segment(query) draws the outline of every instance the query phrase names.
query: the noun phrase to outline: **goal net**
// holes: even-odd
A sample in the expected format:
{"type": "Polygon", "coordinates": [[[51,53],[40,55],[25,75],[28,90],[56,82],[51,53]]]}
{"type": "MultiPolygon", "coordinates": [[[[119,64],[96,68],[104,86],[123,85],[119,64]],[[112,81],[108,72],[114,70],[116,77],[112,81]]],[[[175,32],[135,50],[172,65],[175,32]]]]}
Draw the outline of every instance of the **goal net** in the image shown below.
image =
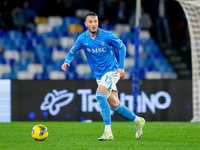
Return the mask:
{"type": "Polygon", "coordinates": [[[192,87],[193,113],[193,117],[191,121],[192,122],[199,122],[200,120],[200,0],[177,0],[180,4],[186,16],[189,30],[191,47],[192,73],[192,87]]]}

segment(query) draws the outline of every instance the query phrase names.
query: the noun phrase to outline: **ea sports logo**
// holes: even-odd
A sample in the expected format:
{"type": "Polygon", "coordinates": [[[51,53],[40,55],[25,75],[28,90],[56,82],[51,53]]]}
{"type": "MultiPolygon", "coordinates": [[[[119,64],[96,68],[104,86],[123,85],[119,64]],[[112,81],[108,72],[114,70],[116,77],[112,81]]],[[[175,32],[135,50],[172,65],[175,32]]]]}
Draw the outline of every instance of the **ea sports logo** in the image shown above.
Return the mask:
{"type": "Polygon", "coordinates": [[[90,54],[91,50],[88,48],[87,49],[87,50],[90,54]]]}
{"type": "Polygon", "coordinates": [[[69,93],[67,92],[69,91],[65,90],[58,91],[54,89],[53,88],[52,93],[47,93],[47,95],[45,97],[43,102],[40,107],[40,110],[44,111],[49,110],[49,113],[54,116],[58,114],[60,111],[61,107],[68,105],[72,101],[74,97],[74,93],[69,93]]]}

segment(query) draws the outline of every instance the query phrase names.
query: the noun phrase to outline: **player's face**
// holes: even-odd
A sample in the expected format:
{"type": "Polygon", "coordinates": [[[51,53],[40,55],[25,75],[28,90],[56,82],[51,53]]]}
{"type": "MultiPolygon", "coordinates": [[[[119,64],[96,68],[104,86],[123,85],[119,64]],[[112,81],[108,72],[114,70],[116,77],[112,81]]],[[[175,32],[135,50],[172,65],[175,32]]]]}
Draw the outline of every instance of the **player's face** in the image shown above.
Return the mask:
{"type": "Polygon", "coordinates": [[[88,29],[90,33],[91,32],[93,34],[97,33],[98,29],[98,17],[96,16],[87,16],[85,23],[85,25],[88,29]]]}

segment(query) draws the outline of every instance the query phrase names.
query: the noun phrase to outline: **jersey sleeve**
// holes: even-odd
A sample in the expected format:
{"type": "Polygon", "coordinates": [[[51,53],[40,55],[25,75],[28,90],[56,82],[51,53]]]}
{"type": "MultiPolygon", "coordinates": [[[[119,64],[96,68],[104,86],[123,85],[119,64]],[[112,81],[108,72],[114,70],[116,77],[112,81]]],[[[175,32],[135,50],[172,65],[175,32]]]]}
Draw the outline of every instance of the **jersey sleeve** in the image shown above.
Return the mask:
{"type": "Polygon", "coordinates": [[[82,49],[81,38],[80,36],[79,36],[76,41],[72,48],[71,47],[70,52],[75,53],[75,54],[79,52],[80,49],[82,49]]]}
{"type": "Polygon", "coordinates": [[[118,68],[124,69],[124,63],[126,55],[126,48],[124,44],[122,44],[121,48],[119,50],[119,64],[118,68]]]}
{"type": "Polygon", "coordinates": [[[81,41],[80,38],[80,36],[79,36],[72,48],[70,50],[66,57],[65,61],[63,62],[66,63],[71,63],[71,62],[74,58],[77,53],[78,53],[81,48],[82,50],[82,45],[80,41],[81,41]]]}
{"type": "Polygon", "coordinates": [[[108,41],[111,46],[117,48],[115,49],[120,49],[121,48],[123,43],[122,42],[119,38],[114,35],[114,33],[110,32],[108,32],[108,41]]]}
{"type": "Polygon", "coordinates": [[[124,62],[126,55],[126,48],[122,41],[113,34],[115,33],[109,32],[108,39],[111,46],[119,50],[119,64],[118,68],[124,69],[124,62]]]}

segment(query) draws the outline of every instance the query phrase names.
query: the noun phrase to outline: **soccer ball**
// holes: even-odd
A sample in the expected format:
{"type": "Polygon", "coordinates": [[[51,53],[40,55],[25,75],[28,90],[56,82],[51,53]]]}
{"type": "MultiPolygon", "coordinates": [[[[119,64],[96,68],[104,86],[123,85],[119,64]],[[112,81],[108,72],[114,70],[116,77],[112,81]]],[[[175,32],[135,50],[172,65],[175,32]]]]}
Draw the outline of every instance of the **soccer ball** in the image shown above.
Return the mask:
{"type": "Polygon", "coordinates": [[[39,125],[35,125],[32,129],[32,133],[31,131],[32,138],[36,140],[37,141],[41,141],[45,140],[48,136],[49,132],[48,134],[48,130],[47,127],[41,124],[37,124],[39,125]]]}

